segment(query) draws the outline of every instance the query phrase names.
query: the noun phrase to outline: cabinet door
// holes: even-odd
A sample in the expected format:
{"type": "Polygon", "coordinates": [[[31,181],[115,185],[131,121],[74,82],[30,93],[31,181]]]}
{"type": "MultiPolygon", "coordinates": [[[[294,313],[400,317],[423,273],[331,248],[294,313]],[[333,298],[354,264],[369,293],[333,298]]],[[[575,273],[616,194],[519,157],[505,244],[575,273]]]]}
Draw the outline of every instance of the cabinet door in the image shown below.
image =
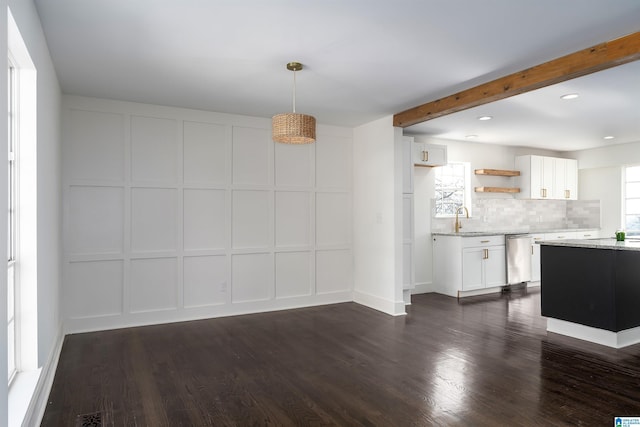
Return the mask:
{"type": "Polygon", "coordinates": [[[540,245],[534,242],[544,240],[544,235],[532,235],[532,247],[531,270],[531,281],[536,282],[541,280],[540,257],[540,245]]]}
{"type": "Polygon", "coordinates": [[[413,260],[414,256],[413,251],[413,243],[403,243],[403,289],[414,289],[414,282],[413,275],[414,277],[413,260]]]}
{"type": "Polygon", "coordinates": [[[566,193],[565,198],[572,200],[578,200],[578,169],[577,160],[573,159],[565,159],[565,189],[566,193]]]}
{"type": "Polygon", "coordinates": [[[567,199],[568,197],[566,182],[566,174],[567,170],[566,165],[566,159],[556,158],[558,159],[553,159],[554,167],[554,177],[553,194],[552,198],[557,199],[567,199]]]}
{"type": "Polygon", "coordinates": [[[413,163],[416,165],[421,166],[426,165],[426,159],[428,158],[424,148],[425,143],[415,142],[413,144],[412,157],[413,155],[413,163]]]}
{"type": "Polygon", "coordinates": [[[542,180],[541,184],[542,196],[540,196],[544,199],[550,199],[554,198],[554,192],[555,170],[555,159],[550,157],[541,157],[542,161],[542,180]]]}
{"type": "Polygon", "coordinates": [[[441,166],[447,164],[447,146],[442,145],[425,144],[424,148],[427,153],[427,163],[432,166],[441,166]]]}
{"type": "Polygon", "coordinates": [[[489,288],[490,287],[502,286],[506,284],[506,261],[505,246],[494,246],[486,248],[486,258],[484,261],[484,269],[485,287],[489,288]]]}
{"type": "Polygon", "coordinates": [[[439,145],[420,143],[414,143],[413,156],[413,161],[415,165],[422,166],[442,166],[447,164],[447,147],[444,145],[439,145]]]}
{"type": "Polygon", "coordinates": [[[544,194],[543,190],[544,182],[544,169],[543,158],[539,156],[530,156],[530,175],[528,178],[530,185],[530,199],[542,199],[544,194]]]}
{"type": "Polygon", "coordinates": [[[462,290],[466,291],[485,288],[483,277],[483,266],[485,253],[485,248],[464,248],[462,255],[462,265],[463,269],[462,274],[462,290]]]}
{"type": "Polygon", "coordinates": [[[414,235],[413,212],[413,194],[404,194],[403,197],[403,281],[404,289],[413,289],[415,280],[414,279],[414,235]]]}
{"type": "Polygon", "coordinates": [[[403,159],[402,163],[403,183],[403,194],[411,194],[414,192],[413,185],[413,177],[414,173],[413,160],[413,156],[412,152],[414,143],[412,137],[408,137],[404,136],[402,140],[403,148],[403,159]]]}

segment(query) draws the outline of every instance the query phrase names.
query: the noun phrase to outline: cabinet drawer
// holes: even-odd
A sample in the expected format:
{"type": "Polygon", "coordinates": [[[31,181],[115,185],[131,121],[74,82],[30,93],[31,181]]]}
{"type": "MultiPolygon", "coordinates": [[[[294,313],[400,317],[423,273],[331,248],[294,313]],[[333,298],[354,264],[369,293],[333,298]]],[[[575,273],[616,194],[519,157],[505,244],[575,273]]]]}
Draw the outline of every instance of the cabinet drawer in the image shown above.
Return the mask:
{"type": "Polygon", "coordinates": [[[567,232],[550,233],[546,233],[545,236],[545,240],[557,240],[570,239],[574,239],[578,238],[576,234],[576,232],[570,231],[565,231],[567,232]]]}
{"type": "Polygon", "coordinates": [[[490,246],[505,245],[505,235],[493,235],[491,236],[465,237],[462,238],[462,247],[464,248],[473,247],[490,246]]]}
{"type": "Polygon", "coordinates": [[[546,234],[532,234],[531,236],[534,243],[539,241],[546,240],[545,235],[546,234]]]}
{"type": "Polygon", "coordinates": [[[576,232],[576,238],[581,239],[592,239],[599,238],[600,236],[600,231],[598,230],[585,230],[587,231],[582,231],[576,232]]]}

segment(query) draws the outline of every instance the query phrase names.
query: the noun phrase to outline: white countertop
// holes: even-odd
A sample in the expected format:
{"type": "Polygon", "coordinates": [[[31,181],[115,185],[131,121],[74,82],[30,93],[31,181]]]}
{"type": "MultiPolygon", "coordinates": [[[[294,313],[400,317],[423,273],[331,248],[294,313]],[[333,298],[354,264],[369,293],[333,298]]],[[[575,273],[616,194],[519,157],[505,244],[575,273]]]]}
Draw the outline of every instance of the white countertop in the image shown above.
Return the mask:
{"type": "Polygon", "coordinates": [[[594,228],[562,228],[560,229],[545,229],[541,230],[521,229],[499,230],[477,231],[461,231],[457,233],[455,232],[433,232],[432,235],[437,236],[449,236],[472,237],[499,235],[526,234],[539,234],[550,233],[573,232],[585,231],[590,230],[594,230],[594,228]]]}
{"type": "Polygon", "coordinates": [[[600,239],[571,239],[547,241],[543,241],[535,242],[541,245],[586,248],[598,249],[621,250],[629,250],[640,251],[640,239],[635,238],[627,239],[624,241],[618,241],[614,238],[602,238],[600,239]]]}

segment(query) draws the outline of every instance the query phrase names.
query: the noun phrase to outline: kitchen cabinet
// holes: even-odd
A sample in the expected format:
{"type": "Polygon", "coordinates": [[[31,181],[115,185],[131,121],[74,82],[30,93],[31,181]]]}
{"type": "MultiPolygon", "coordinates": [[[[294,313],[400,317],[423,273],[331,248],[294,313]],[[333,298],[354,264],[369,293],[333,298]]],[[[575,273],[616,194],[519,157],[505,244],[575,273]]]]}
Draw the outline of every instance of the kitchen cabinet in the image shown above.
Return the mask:
{"type": "Polygon", "coordinates": [[[573,159],[568,159],[542,156],[528,155],[526,156],[517,156],[515,160],[516,168],[522,173],[518,181],[521,192],[516,197],[530,199],[552,199],[577,200],[577,161],[573,159]]]}
{"type": "Polygon", "coordinates": [[[412,151],[414,143],[414,137],[403,136],[402,141],[403,148],[402,152],[403,158],[402,163],[403,185],[403,194],[412,194],[414,191],[414,178],[413,155],[412,151]]]}
{"type": "Polygon", "coordinates": [[[577,161],[573,159],[564,159],[556,158],[554,161],[554,175],[553,198],[556,199],[560,199],[577,200],[577,161]]]}
{"type": "Polygon", "coordinates": [[[531,282],[540,282],[541,278],[540,259],[540,245],[536,243],[545,239],[545,234],[534,234],[530,237],[532,237],[531,256],[531,282]]]}
{"type": "Polygon", "coordinates": [[[403,197],[403,291],[411,290],[415,287],[414,272],[414,256],[415,248],[414,233],[414,222],[413,218],[414,206],[413,194],[404,194],[403,197]]]}
{"type": "Polygon", "coordinates": [[[497,235],[477,237],[445,236],[438,235],[433,238],[434,287],[437,292],[452,296],[460,296],[460,292],[477,291],[506,285],[506,272],[505,239],[504,235],[497,235]]]}
{"type": "Polygon", "coordinates": [[[462,258],[463,275],[462,290],[467,291],[505,285],[506,281],[505,271],[506,267],[505,262],[505,245],[498,246],[476,247],[463,249],[462,258]]]}
{"type": "Polygon", "coordinates": [[[413,157],[412,153],[414,141],[413,137],[403,136],[402,141],[402,164],[403,192],[402,196],[403,200],[402,219],[403,230],[402,247],[403,275],[402,273],[403,291],[403,298],[406,304],[410,304],[411,300],[411,292],[415,286],[415,264],[414,255],[415,251],[414,232],[414,174],[413,157]]]}
{"type": "Polygon", "coordinates": [[[532,273],[531,282],[539,282],[541,278],[540,267],[540,245],[535,242],[546,240],[549,241],[571,239],[594,239],[600,237],[600,231],[596,229],[591,230],[567,231],[542,234],[532,234],[532,273]]]}
{"type": "Polygon", "coordinates": [[[442,166],[447,164],[447,145],[442,145],[430,144],[419,142],[414,142],[413,147],[413,161],[415,166],[424,166],[429,167],[442,166]]]}

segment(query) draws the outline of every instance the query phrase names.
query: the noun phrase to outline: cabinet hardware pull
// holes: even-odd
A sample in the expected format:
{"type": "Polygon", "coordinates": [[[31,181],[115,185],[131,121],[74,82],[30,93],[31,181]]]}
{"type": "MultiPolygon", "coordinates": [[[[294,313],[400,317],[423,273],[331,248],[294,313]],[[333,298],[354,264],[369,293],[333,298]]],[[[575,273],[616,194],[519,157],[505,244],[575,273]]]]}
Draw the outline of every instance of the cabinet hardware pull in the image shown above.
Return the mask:
{"type": "Polygon", "coordinates": [[[429,160],[428,157],[429,157],[428,155],[428,151],[422,151],[423,157],[422,155],[422,159],[423,161],[427,161],[429,160]]]}
{"type": "Polygon", "coordinates": [[[585,234],[582,236],[587,237],[591,237],[591,234],[585,234]]]}
{"type": "Polygon", "coordinates": [[[534,248],[532,244],[531,246],[531,254],[533,257],[534,253],[534,248]]]}
{"type": "Polygon", "coordinates": [[[483,259],[488,259],[489,255],[488,254],[488,249],[483,249],[483,259]]]}
{"type": "Polygon", "coordinates": [[[570,197],[570,190],[565,190],[565,198],[569,199],[570,197]]]}
{"type": "Polygon", "coordinates": [[[491,241],[489,240],[481,240],[481,243],[488,243],[491,241]]]}

